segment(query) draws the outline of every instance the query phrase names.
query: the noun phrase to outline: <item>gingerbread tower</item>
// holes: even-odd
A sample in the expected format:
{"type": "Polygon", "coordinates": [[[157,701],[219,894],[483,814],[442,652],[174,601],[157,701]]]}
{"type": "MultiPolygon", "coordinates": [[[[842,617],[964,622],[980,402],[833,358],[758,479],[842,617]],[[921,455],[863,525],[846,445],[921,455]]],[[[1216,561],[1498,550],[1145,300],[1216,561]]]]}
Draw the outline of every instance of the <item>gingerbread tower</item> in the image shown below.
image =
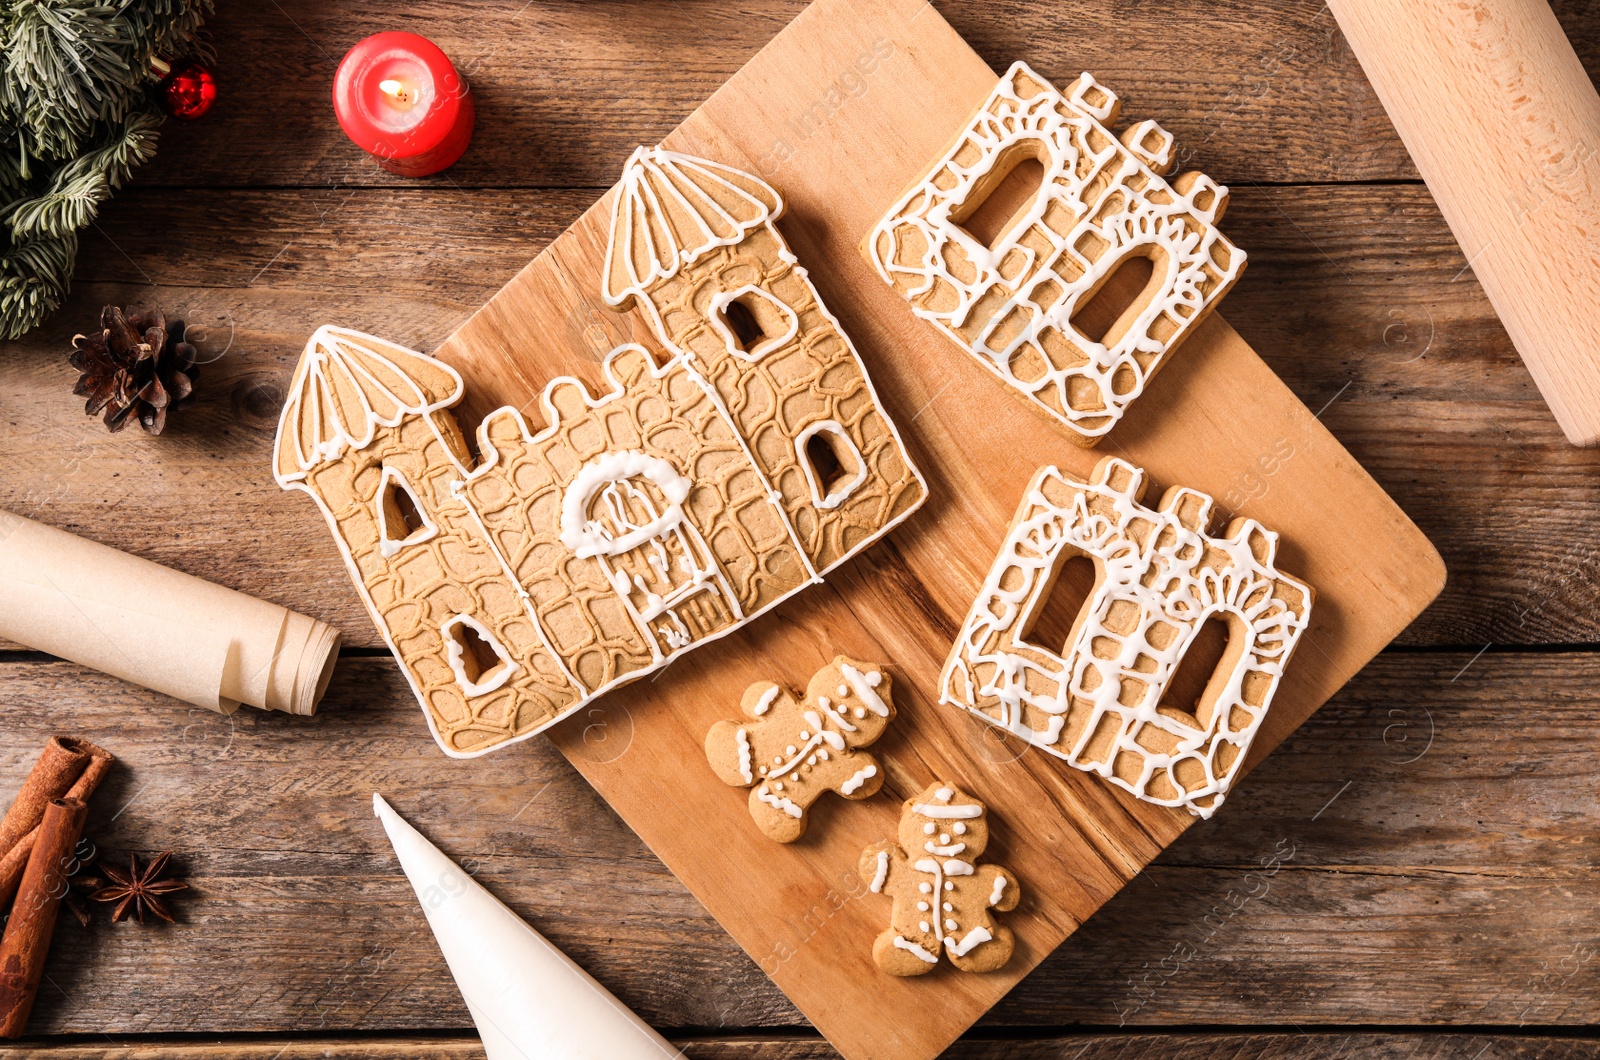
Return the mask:
{"type": "Polygon", "coordinates": [[[533,728],[576,704],[582,693],[566,675],[523,605],[521,591],[455,494],[467,472],[467,447],[448,407],[460,399],[464,388],[458,373],[440,361],[362,333],[325,325],[312,336],[297,368],[281,417],[275,452],[275,476],[281,487],[305,492],[315,499],[338,543],[358,589],[424,709],[435,737],[450,754],[468,753],[533,728]]]}
{"type": "Polygon", "coordinates": [[[766,483],[778,499],[813,570],[823,572],[922,502],[927,488],[906,459],[894,427],[883,413],[857,353],[774,225],[785,207],[777,191],[753,175],[723,165],[658,148],[636,150],[627,163],[615,197],[603,279],[603,295],[613,307],[636,303],[666,347],[708,382],[735,423],[766,483]]]}

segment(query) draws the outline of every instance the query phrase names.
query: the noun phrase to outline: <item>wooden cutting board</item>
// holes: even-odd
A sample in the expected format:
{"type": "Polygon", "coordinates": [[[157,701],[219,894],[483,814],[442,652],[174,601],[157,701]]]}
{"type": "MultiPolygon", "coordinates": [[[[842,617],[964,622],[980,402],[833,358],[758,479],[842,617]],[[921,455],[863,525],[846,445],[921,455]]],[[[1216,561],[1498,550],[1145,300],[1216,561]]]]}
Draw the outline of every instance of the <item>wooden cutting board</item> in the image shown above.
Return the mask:
{"type": "MultiPolygon", "coordinates": [[[[1195,820],[1185,812],[1152,806],[935,700],[939,669],[1001,541],[1030,474],[1046,462],[1083,477],[1106,452],[1148,469],[1154,498],[1169,484],[1191,485],[1282,533],[1278,563],[1319,590],[1312,621],[1248,759],[1257,764],[1427,606],[1444,584],[1443,564],[1431,544],[1222,318],[1215,315],[1182,347],[1106,443],[1088,453],[1002,388],[968,355],[915,316],[858,255],[859,240],[957,132],[995,84],[996,74],[922,0],[818,0],[666,139],[666,146],[757,172],[780,189],[790,208],[779,226],[850,335],[931,488],[927,504],[885,541],[749,628],[683,657],[658,675],[612,694],[552,731],[554,742],[831,1042],[851,1060],[936,1056],[1195,820]],[[900,718],[874,750],[886,761],[886,792],[861,804],[825,797],[805,840],[785,847],[763,837],[748,817],[746,791],[722,785],[704,760],[701,741],[715,720],[736,716],[743,688],[763,678],[802,688],[814,670],[839,653],[890,664],[900,718]],[[873,938],[888,925],[889,903],[854,874],[861,849],[895,833],[900,801],[935,779],[950,779],[987,802],[998,824],[986,859],[1009,864],[1024,885],[1025,902],[1007,917],[1019,949],[1003,972],[971,976],[947,967],[910,981],[879,974],[870,957],[873,938]]],[[[438,350],[468,381],[463,426],[505,402],[537,415],[537,396],[548,378],[569,373],[597,385],[601,356],[619,342],[654,343],[642,317],[613,313],[598,293],[611,202],[608,193],[438,350]]],[[[1063,85],[1079,72],[1054,44],[1027,58],[1063,85]]]]}

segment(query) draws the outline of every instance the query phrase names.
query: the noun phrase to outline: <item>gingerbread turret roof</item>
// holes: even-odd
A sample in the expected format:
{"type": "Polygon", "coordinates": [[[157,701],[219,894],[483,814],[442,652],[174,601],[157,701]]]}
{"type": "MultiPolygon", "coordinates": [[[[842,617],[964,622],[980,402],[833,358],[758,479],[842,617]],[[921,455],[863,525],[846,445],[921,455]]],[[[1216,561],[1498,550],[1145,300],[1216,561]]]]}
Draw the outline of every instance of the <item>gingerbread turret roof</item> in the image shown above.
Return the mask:
{"type": "Polygon", "coordinates": [[[615,197],[603,275],[603,294],[608,304],[619,305],[635,294],[643,294],[652,284],[674,276],[680,268],[714,247],[736,244],[753,228],[781,216],[784,204],[776,190],[755,176],[722,164],[658,148],[638,148],[627,162],[615,197]]]}
{"type": "Polygon", "coordinates": [[[281,415],[275,450],[275,476],[283,487],[304,479],[307,472],[325,461],[337,459],[348,449],[360,449],[370,442],[377,427],[398,425],[405,415],[428,413],[454,404],[464,391],[461,377],[453,368],[431,357],[362,333],[332,326],[322,326],[308,340],[281,415]]]}

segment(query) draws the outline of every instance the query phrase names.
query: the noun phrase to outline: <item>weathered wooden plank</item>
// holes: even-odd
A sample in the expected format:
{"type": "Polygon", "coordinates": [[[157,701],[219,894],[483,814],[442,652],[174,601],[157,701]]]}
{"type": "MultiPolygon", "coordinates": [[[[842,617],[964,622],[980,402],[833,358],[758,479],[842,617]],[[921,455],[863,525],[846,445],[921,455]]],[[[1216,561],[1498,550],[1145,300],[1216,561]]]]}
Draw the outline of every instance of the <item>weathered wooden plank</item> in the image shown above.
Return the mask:
{"type": "MultiPolygon", "coordinates": [[[[338,129],[328,100],[334,67],[347,48],[377,28],[403,28],[428,35],[446,49],[474,86],[480,111],[473,146],[457,167],[430,181],[437,186],[608,186],[633,145],[656,142],[732,74],[804,7],[802,0],[680,0],[673,4],[489,0],[469,3],[422,0],[400,12],[371,0],[334,5],[308,0],[286,0],[263,9],[222,6],[212,23],[222,79],[222,99],[204,122],[168,124],[160,156],[138,178],[143,185],[338,185],[402,182],[378,169],[338,129]]],[[[1415,169],[1321,0],[1277,4],[1232,0],[1184,9],[1181,29],[1168,10],[1128,0],[1087,0],[1069,5],[1012,0],[947,0],[937,8],[996,70],[1022,58],[1062,83],[1087,69],[1127,99],[1129,116],[1155,118],[1176,134],[1192,162],[1226,183],[1416,179],[1415,169]]],[[[1600,70],[1600,26],[1579,0],[1559,0],[1553,5],[1591,72],[1600,70]]],[[[844,81],[843,93],[871,94],[871,81],[844,81]]]]}
{"type": "MultiPolygon", "coordinates": [[[[960,1041],[944,1054],[945,1060],[1204,1060],[1225,1055],[1236,1060],[1283,1060],[1307,1056],[1360,1057],[1370,1060],[1507,1060],[1580,1060],[1600,1056],[1600,1043],[1579,1037],[1548,1037],[1507,1033],[1453,1033],[1432,1031],[1346,1032],[1331,1031],[1232,1033],[1071,1034],[1030,1040],[969,1038],[960,1041]]],[[[93,1045],[30,1043],[0,1048],[0,1060],[41,1056],[61,1060],[481,1060],[485,1053],[476,1038],[363,1037],[359,1038],[249,1040],[201,1044],[184,1041],[144,1041],[93,1045]]],[[[733,1036],[675,1039],[673,1044],[692,1060],[833,1060],[839,1054],[818,1037],[733,1036]]]]}
{"type": "MultiPolygon", "coordinates": [[[[88,834],[108,851],[174,849],[196,891],[179,899],[179,926],[63,923],[32,1025],[35,1033],[165,1033],[453,1029],[468,1018],[369,806],[375,789],[653,1024],[690,1028],[791,1026],[802,1021],[776,988],[542,738],[471,763],[440,757],[389,659],[342,660],[322,713],[310,720],[243,710],[231,719],[175,705],[64,663],[0,664],[0,798],[8,796],[49,731],[75,730],[113,750],[123,760],[94,803],[88,834]]],[[[993,1011],[986,1026],[1405,1023],[1532,1026],[1600,1021],[1594,837],[1600,830],[1590,749],[1600,738],[1600,654],[1385,653],[1249,777],[1214,821],[1193,828],[993,1011]]],[[[597,757],[629,753],[631,718],[613,713],[579,720],[597,757]]],[[[1014,751],[976,731],[974,752],[1002,757],[1014,751]]],[[[789,924],[791,943],[802,946],[815,923],[789,924]]]]}
{"type": "MultiPolygon", "coordinates": [[[[277,490],[267,471],[277,405],[306,334],[320,321],[346,322],[430,350],[588,205],[591,193],[414,189],[126,192],[111,202],[99,228],[85,237],[80,281],[70,305],[47,326],[21,342],[0,343],[0,443],[15,470],[0,483],[0,507],[10,507],[336,622],[350,644],[376,646],[378,638],[313,515],[277,490]],[[201,379],[201,399],[159,440],[111,435],[81,416],[61,354],[74,330],[91,324],[102,301],[155,301],[210,327],[204,347],[223,356],[201,379]]],[[[1600,612],[1590,605],[1600,574],[1600,453],[1567,446],[1424,189],[1412,186],[1238,189],[1225,227],[1252,254],[1252,265],[1227,301],[1227,318],[1434,541],[1451,572],[1444,594],[1400,639],[1414,645],[1600,641],[1600,612]]],[[[582,317],[552,340],[596,357],[608,346],[598,322],[582,317]]],[[[1241,470],[1233,499],[1244,503],[1274,488],[1274,462],[1241,470]]]]}

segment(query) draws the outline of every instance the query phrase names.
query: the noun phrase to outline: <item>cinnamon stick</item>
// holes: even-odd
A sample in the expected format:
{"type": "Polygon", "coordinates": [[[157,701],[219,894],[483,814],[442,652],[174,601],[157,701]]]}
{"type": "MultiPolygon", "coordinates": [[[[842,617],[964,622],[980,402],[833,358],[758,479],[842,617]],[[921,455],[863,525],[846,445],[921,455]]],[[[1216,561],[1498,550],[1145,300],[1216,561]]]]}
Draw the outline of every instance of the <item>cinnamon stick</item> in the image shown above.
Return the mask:
{"type": "Polygon", "coordinates": [[[68,889],[68,869],[81,834],[88,807],[81,799],[52,799],[45,808],[12,913],[0,942],[0,1038],[15,1038],[23,1033],[39,986],[62,899],[68,889]]]}
{"type": "Polygon", "coordinates": [[[16,893],[36,839],[36,834],[47,804],[54,798],[73,798],[86,802],[115,761],[112,755],[88,741],[58,734],[52,736],[0,824],[0,910],[4,908],[16,893]]]}

